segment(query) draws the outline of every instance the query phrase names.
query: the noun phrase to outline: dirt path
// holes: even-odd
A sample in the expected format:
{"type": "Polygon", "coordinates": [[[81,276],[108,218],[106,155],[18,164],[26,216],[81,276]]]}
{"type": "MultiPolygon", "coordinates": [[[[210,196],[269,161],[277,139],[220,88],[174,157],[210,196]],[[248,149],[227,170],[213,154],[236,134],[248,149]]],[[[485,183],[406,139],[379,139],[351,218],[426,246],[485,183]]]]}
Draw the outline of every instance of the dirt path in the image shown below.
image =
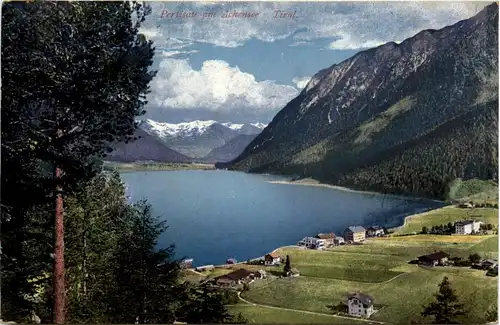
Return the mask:
{"type": "Polygon", "coordinates": [[[345,319],[352,321],[361,321],[369,323],[384,324],[392,324],[386,322],[376,321],[368,319],[350,317],[330,314],[301,310],[286,308],[259,304],[253,303],[241,297],[240,292],[238,292],[238,298],[243,302],[250,305],[260,307],[280,310],[297,312],[301,313],[308,314],[323,316],[333,317],[345,319]]]}
{"type": "Polygon", "coordinates": [[[399,274],[388,280],[384,282],[381,283],[384,284],[385,284],[390,282],[401,276],[406,275],[404,274],[408,274],[408,272],[404,272],[404,273],[399,274]]]}

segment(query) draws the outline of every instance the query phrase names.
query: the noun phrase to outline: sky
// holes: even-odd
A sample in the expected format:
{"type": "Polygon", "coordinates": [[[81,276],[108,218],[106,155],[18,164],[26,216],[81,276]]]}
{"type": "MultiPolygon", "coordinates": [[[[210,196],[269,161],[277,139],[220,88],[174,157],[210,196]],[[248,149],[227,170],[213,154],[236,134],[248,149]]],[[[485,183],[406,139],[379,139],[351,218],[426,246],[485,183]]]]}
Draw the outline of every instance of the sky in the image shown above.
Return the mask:
{"type": "Polygon", "coordinates": [[[139,31],[154,42],[155,52],[153,67],[158,72],[152,82],[145,117],[162,122],[177,123],[198,120],[214,120],[222,122],[247,123],[257,122],[268,123],[288,102],[299,94],[312,76],[320,70],[341,62],[359,52],[391,41],[400,42],[425,29],[439,29],[474,15],[491,2],[315,2],[212,2],[148,2],[152,10],[139,31]]]}

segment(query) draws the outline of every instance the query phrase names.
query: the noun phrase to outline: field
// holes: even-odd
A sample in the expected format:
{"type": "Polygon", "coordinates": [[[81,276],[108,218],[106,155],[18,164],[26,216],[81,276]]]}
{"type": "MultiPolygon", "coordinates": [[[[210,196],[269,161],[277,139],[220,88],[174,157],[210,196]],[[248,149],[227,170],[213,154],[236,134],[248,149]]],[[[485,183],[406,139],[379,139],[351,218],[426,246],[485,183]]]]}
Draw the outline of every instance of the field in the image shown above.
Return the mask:
{"type": "Polygon", "coordinates": [[[475,252],[486,254],[490,253],[498,255],[498,236],[492,236],[492,237],[485,240],[477,244],[472,246],[469,250],[475,252]]]}
{"type": "MultiPolygon", "coordinates": [[[[432,301],[444,276],[448,277],[460,300],[466,307],[467,314],[459,320],[464,323],[486,323],[485,315],[497,299],[497,277],[485,277],[485,271],[454,267],[423,268],[407,262],[421,255],[441,250],[453,256],[467,258],[473,251],[478,253],[483,257],[498,258],[498,236],[413,235],[406,236],[371,239],[362,245],[349,245],[332,248],[324,251],[307,250],[294,248],[284,248],[277,251],[282,256],[289,255],[293,267],[298,269],[301,275],[296,278],[280,278],[250,285],[250,290],[242,293],[242,298],[259,306],[244,304],[230,307],[232,313],[240,312],[252,323],[353,323],[343,318],[323,314],[334,314],[332,307],[345,300],[347,294],[351,292],[360,292],[373,296],[377,311],[370,319],[374,321],[389,323],[430,323],[433,319],[421,317],[422,306],[432,301]],[[303,311],[320,313],[308,314],[303,311]],[[277,307],[286,309],[274,309],[269,307],[277,307]]],[[[439,224],[450,216],[460,219],[464,209],[444,208],[421,216],[405,226],[401,232],[406,233],[418,227],[439,224]]],[[[496,209],[478,209],[473,213],[483,212],[483,220],[498,225],[496,209]]]]}
{"type": "Polygon", "coordinates": [[[498,225],[498,209],[490,208],[475,208],[471,209],[463,208],[457,208],[449,206],[409,217],[407,219],[404,227],[394,232],[394,234],[409,234],[415,232],[420,232],[425,225],[429,230],[432,226],[439,225],[448,224],[449,222],[453,223],[460,220],[472,218],[486,223],[490,223],[496,226],[498,225]]]}
{"type": "MultiPolygon", "coordinates": [[[[248,323],[270,323],[293,324],[346,324],[346,319],[331,316],[310,314],[296,311],[284,310],[255,306],[248,304],[237,304],[239,305],[229,307],[230,313],[237,315],[240,311],[244,317],[248,320],[248,323]]],[[[348,323],[363,324],[367,324],[364,322],[353,320],[348,323]]]]}

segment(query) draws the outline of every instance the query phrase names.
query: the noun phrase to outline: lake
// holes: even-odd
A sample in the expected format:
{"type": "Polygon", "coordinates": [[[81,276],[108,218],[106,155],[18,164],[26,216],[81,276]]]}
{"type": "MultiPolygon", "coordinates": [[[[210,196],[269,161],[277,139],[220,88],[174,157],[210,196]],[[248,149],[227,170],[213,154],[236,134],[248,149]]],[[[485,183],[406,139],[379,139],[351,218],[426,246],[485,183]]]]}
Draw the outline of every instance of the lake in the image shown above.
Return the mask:
{"type": "Polygon", "coordinates": [[[229,171],[196,171],[178,171],[130,172],[120,174],[127,185],[128,195],[135,201],[146,198],[153,208],[154,214],[167,221],[169,228],[159,239],[159,246],[164,247],[175,244],[176,257],[194,258],[194,264],[198,266],[208,264],[223,264],[229,256],[241,261],[262,256],[280,246],[294,244],[305,236],[313,236],[321,232],[334,232],[341,235],[345,228],[351,225],[369,226],[375,224],[382,226],[391,227],[401,224],[405,216],[430,208],[442,206],[439,202],[416,200],[408,200],[392,197],[345,191],[331,188],[269,183],[274,180],[283,180],[287,178],[276,176],[260,175],[229,171]]]}

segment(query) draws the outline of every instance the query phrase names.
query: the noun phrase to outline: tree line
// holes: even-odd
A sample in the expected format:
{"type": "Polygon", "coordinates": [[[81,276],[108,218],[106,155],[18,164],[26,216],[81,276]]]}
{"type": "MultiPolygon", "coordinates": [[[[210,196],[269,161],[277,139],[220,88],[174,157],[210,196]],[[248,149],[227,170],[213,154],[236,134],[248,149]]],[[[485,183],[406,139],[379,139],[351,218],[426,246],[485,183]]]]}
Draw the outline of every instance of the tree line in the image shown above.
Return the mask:
{"type": "Polygon", "coordinates": [[[2,3],[2,81],[1,142],[2,168],[1,219],[2,225],[1,244],[2,299],[1,318],[8,321],[44,323],[170,323],[177,321],[203,323],[246,322],[242,316],[235,318],[228,313],[224,292],[184,280],[179,260],[174,258],[174,246],[158,250],[157,240],[167,229],[165,222],[152,214],[151,207],[146,201],[132,202],[126,197],[126,189],[117,173],[102,170],[102,160],[117,142],[135,141],[136,117],[143,115],[150,83],[156,72],[151,69],[155,47],[138,31],[151,9],[136,2],[54,2],[34,1],[2,3]]]}

